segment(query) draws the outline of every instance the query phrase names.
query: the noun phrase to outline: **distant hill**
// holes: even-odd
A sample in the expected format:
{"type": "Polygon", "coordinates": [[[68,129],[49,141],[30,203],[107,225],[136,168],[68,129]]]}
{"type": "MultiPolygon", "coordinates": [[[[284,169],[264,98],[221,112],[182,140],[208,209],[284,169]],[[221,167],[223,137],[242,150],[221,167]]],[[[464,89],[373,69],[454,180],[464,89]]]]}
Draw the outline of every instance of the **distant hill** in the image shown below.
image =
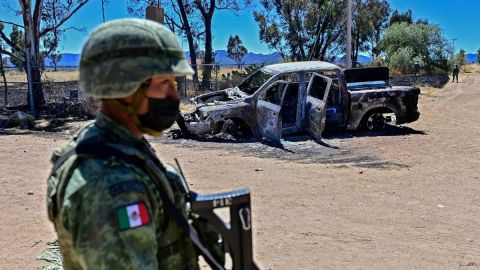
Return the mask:
{"type": "MultiPolygon", "coordinates": [[[[80,59],[80,55],[78,54],[63,53],[61,59],[57,64],[57,66],[66,67],[77,67],[79,64],[80,59]]],[[[48,66],[53,66],[52,62],[51,64],[51,59],[45,59],[45,65],[48,66]]]]}
{"type": "Polygon", "coordinates": [[[366,56],[359,54],[357,60],[359,63],[363,64],[367,64],[371,62],[372,60],[372,58],[368,56],[366,56]]]}
{"type": "MultiPolygon", "coordinates": [[[[282,62],[282,59],[279,53],[264,54],[254,53],[249,52],[243,59],[243,63],[247,65],[254,64],[262,64],[266,65],[271,64],[282,62]]],[[[80,59],[80,54],[63,53],[61,60],[57,63],[57,67],[78,67],[80,59]]],[[[217,50],[215,58],[216,63],[220,65],[234,65],[237,63],[235,61],[229,58],[227,52],[224,50],[217,50]]],[[[359,55],[358,60],[361,64],[365,64],[371,62],[371,57],[359,55]]],[[[467,61],[476,62],[476,54],[467,54],[467,61]]],[[[50,59],[45,59],[45,66],[49,67],[53,66],[50,59]]],[[[343,57],[337,57],[334,63],[343,63],[343,57]]],[[[10,62],[7,56],[7,67],[14,67],[12,63],[10,62]]],[[[185,52],[187,60],[189,59],[189,52],[185,52]]]]}
{"type": "MultiPolygon", "coordinates": [[[[250,65],[251,64],[271,64],[281,62],[282,59],[279,53],[264,54],[248,53],[243,60],[244,64],[250,65]]],[[[78,54],[64,53],[62,56],[61,60],[57,63],[57,67],[76,67],[79,65],[80,55],[78,54]]],[[[227,52],[224,50],[216,50],[216,63],[220,65],[236,65],[235,61],[227,57],[227,52]]],[[[53,65],[50,59],[45,59],[45,66],[49,67],[53,65]]],[[[10,62],[7,56],[7,67],[14,67],[12,63],[10,62]]],[[[186,58],[189,59],[189,54],[190,53],[186,52],[186,58]]]]}
{"type": "MultiPolygon", "coordinates": [[[[372,60],[372,58],[371,57],[360,54],[359,54],[357,58],[357,62],[363,65],[370,63],[372,60]]],[[[345,57],[343,56],[337,56],[335,59],[334,63],[338,65],[345,63],[345,57]]]]}
{"type": "Polygon", "coordinates": [[[467,63],[476,63],[477,61],[477,54],[466,54],[466,59],[467,63]]]}
{"type": "MultiPolygon", "coordinates": [[[[63,53],[62,56],[61,60],[57,63],[57,67],[78,67],[80,58],[80,54],[63,53]]],[[[53,66],[53,65],[50,58],[49,60],[48,58],[44,60],[44,66],[49,67],[53,66]]],[[[14,66],[11,62],[9,57],[5,57],[7,58],[7,67],[14,67],[14,66]]]]}
{"type": "MultiPolygon", "coordinates": [[[[273,53],[265,55],[264,54],[248,53],[243,59],[243,63],[247,65],[254,64],[267,64],[265,65],[281,62],[282,59],[279,53],[273,53]]],[[[215,62],[220,65],[235,65],[236,63],[235,61],[229,58],[227,52],[224,50],[216,50],[215,53],[215,62]]],[[[186,57],[188,60],[190,56],[189,52],[186,52],[186,57]]]]}

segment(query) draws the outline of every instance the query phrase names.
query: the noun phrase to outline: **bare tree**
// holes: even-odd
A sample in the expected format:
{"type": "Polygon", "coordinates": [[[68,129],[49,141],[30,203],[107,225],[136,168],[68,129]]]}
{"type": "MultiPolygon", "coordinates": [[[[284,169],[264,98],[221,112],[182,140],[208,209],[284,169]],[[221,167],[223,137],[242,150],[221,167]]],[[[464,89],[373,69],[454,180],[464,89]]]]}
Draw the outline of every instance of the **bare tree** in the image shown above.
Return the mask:
{"type": "MultiPolygon", "coordinates": [[[[194,82],[198,82],[197,67],[197,56],[199,55],[198,46],[199,41],[203,41],[205,48],[204,53],[203,64],[207,64],[203,71],[201,88],[208,90],[214,62],[214,54],[212,44],[213,37],[212,30],[212,21],[215,10],[231,10],[235,12],[247,7],[251,2],[251,0],[162,0],[161,2],[166,11],[165,16],[165,23],[170,29],[186,39],[188,43],[190,55],[190,61],[195,71],[194,82]]],[[[143,18],[146,6],[151,5],[156,5],[158,1],[152,0],[128,0],[127,9],[129,13],[143,18]]]]}
{"type": "MultiPolygon", "coordinates": [[[[7,106],[8,102],[8,90],[6,78],[5,73],[4,65],[4,61],[2,53],[3,44],[0,40],[0,73],[1,73],[4,85],[4,106],[7,106]]],[[[1,22],[0,24],[0,29],[4,28],[3,27],[3,25],[1,22]]]]}
{"type": "MultiPolygon", "coordinates": [[[[44,0],[18,0],[21,10],[17,10],[17,14],[22,15],[24,33],[25,37],[24,59],[20,59],[26,64],[27,60],[25,56],[29,56],[29,61],[32,67],[30,73],[30,80],[32,87],[33,103],[33,108],[40,108],[45,102],[41,82],[41,67],[43,63],[43,59],[40,50],[41,46],[40,42],[41,38],[52,32],[56,31],[78,11],[82,7],[90,0],[55,0],[61,4],[62,12],[58,11],[63,15],[56,24],[48,25],[41,29],[42,19],[44,15],[44,0]]],[[[21,51],[22,49],[5,35],[4,31],[0,29],[0,36],[13,51],[21,51]]],[[[2,49],[3,53],[12,56],[12,53],[2,49]]],[[[29,96],[29,102],[32,100],[29,96]]]]}
{"type": "MultiPolygon", "coordinates": [[[[190,62],[194,71],[193,79],[194,84],[198,84],[197,51],[198,44],[197,40],[199,36],[203,34],[199,23],[199,19],[195,13],[195,9],[192,0],[165,0],[160,1],[165,10],[165,25],[180,36],[186,39],[189,47],[189,54],[190,62]]],[[[127,9],[130,14],[140,17],[145,17],[145,7],[156,4],[154,0],[128,0],[127,9]]]]}
{"type": "Polygon", "coordinates": [[[203,21],[205,33],[204,39],[205,45],[205,55],[202,63],[207,65],[203,68],[202,78],[201,89],[209,89],[211,78],[211,74],[213,69],[214,59],[214,55],[212,43],[213,39],[212,30],[212,25],[213,17],[215,10],[230,10],[236,12],[247,7],[251,2],[250,0],[194,0],[193,3],[200,13],[203,21]]]}
{"type": "Polygon", "coordinates": [[[239,68],[241,67],[242,61],[244,57],[248,52],[248,50],[243,44],[241,40],[238,35],[234,36],[230,35],[227,46],[227,51],[228,57],[234,60],[239,68]]]}

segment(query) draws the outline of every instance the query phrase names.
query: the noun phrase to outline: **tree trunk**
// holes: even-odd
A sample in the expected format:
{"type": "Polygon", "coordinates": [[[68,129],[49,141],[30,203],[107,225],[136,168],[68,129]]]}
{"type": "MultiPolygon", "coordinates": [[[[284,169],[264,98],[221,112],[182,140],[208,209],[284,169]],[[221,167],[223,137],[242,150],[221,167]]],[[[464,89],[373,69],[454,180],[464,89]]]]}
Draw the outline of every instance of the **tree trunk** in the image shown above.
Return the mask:
{"type": "MultiPolygon", "coordinates": [[[[30,50],[31,75],[32,85],[32,90],[34,107],[37,112],[45,103],[42,87],[41,78],[41,62],[42,60],[40,54],[38,43],[34,42],[39,39],[34,37],[28,40],[26,38],[27,42],[26,50],[30,50]]],[[[28,100],[30,106],[30,96],[28,100]]],[[[38,35],[38,32],[35,33],[38,35]]],[[[26,30],[27,33],[27,27],[26,30]]]]}
{"type": "Polygon", "coordinates": [[[357,65],[358,60],[358,56],[360,44],[360,30],[358,29],[359,27],[357,26],[357,29],[355,35],[355,41],[353,45],[352,60],[352,67],[356,67],[357,65]]]}
{"type": "Polygon", "coordinates": [[[198,79],[198,68],[196,58],[196,53],[193,34],[192,31],[188,18],[183,1],[184,0],[178,0],[177,3],[179,7],[187,39],[189,47],[190,58],[190,62],[192,67],[194,71],[193,77],[193,81],[194,85],[198,85],[199,80],[198,79]]]}
{"type": "Polygon", "coordinates": [[[196,52],[193,37],[191,33],[189,34],[187,34],[187,39],[189,46],[190,62],[192,67],[194,71],[193,78],[194,85],[198,85],[199,80],[198,77],[198,69],[196,52]]]}
{"type": "Polygon", "coordinates": [[[54,68],[55,73],[57,70],[57,54],[54,54],[52,60],[52,61],[54,68]]]}
{"type": "Polygon", "coordinates": [[[327,44],[325,44],[321,51],[320,55],[320,59],[321,61],[325,61],[326,60],[325,57],[326,56],[328,47],[327,44]]]}
{"type": "MultiPolygon", "coordinates": [[[[41,81],[41,70],[39,66],[38,68],[38,61],[37,64],[32,64],[31,73],[32,84],[32,88],[34,107],[37,113],[40,110],[45,103],[41,81]]],[[[33,56],[32,59],[32,63],[35,63],[33,59],[33,56]]],[[[30,101],[30,97],[28,97],[29,102],[30,101]]]]}
{"type": "Polygon", "coordinates": [[[201,88],[203,90],[210,90],[211,74],[213,68],[212,65],[214,62],[213,50],[212,45],[212,17],[203,18],[205,19],[205,50],[204,63],[202,64],[206,64],[203,68],[201,88]]]}
{"type": "Polygon", "coordinates": [[[3,64],[3,59],[1,51],[0,52],[0,71],[2,75],[4,84],[4,107],[6,107],[8,103],[8,91],[6,78],[5,74],[5,70],[3,64]]]}
{"type": "MultiPolygon", "coordinates": [[[[25,39],[26,45],[24,49],[30,51],[25,54],[30,56],[31,74],[31,80],[33,99],[33,107],[36,112],[43,106],[45,102],[42,89],[41,78],[41,62],[42,60],[39,47],[39,32],[41,12],[40,10],[42,6],[43,0],[37,0],[35,3],[35,8],[33,16],[31,10],[31,1],[23,0],[19,0],[22,7],[25,35],[25,39]]],[[[31,107],[30,97],[28,95],[28,103],[31,107]]]]}

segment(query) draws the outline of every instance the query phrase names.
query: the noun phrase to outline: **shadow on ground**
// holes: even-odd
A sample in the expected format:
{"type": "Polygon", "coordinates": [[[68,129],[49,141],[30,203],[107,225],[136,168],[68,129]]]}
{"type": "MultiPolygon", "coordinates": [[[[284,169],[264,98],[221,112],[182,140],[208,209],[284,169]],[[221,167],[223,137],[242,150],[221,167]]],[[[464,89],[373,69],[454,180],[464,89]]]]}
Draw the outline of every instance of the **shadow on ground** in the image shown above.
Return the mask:
{"type": "Polygon", "coordinates": [[[327,131],[322,134],[323,137],[327,139],[340,138],[366,137],[379,137],[398,136],[421,135],[428,135],[426,132],[413,129],[413,128],[402,126],[387,125],[384,130],[378,131],[359,130],[355,131],[327,131]]]}

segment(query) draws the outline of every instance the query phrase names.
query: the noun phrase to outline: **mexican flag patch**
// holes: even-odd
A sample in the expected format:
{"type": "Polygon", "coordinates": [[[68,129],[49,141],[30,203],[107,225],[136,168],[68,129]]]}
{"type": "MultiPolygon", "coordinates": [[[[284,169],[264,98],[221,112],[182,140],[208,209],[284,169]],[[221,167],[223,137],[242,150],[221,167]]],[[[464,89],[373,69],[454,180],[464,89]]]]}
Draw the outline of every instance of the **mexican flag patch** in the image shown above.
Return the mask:
{"type": "Polygon", "coordinates": [[[136,228],[150,223],[150,218],[149,213],[147,207],[144,203],[137,203],[125,206],[117,209],[117,218],[120,231],[121,230],[136,228]]]}

